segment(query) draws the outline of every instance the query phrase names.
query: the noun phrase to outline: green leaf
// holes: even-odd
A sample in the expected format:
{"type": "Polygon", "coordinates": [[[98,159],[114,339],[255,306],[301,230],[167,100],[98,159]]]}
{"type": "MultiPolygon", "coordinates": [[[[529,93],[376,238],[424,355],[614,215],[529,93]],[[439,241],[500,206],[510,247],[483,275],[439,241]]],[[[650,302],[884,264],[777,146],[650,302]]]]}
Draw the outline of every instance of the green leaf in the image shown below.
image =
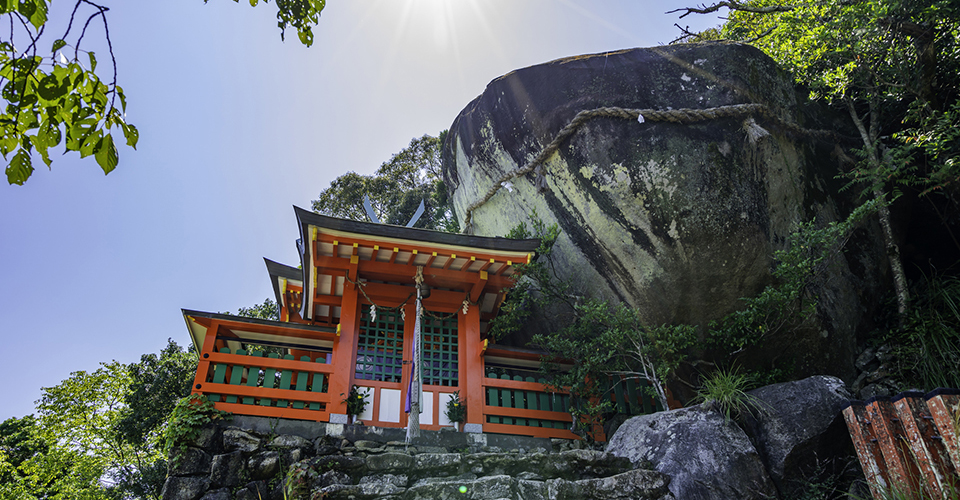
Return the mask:
{"type": "Polygon", "coordinates": [[[15,103],[19,101],[23,92],[25,85],[21,79],[20,81],[10,81],[5,85],[0,93],[3,99],[11,103],[15,103]]]}
{"type": "Polygon", "coordinates": [[[127,145],[135,149],[139,139],[139,134],[138,130],[134,125],[123,123],[121,127],[125,136],[127,145]]]}
{"type": "Polygon", "coordinates": [[[49,74],[40,81],[37,91],[40,97],[48,101],[52,101],[58,99],[67,93],[67,86],[60,81],[54,74],[49,74]]]}
{"type": "Polygon", "coordinates": [[[90,71],[95,71],[97,63],[97,62],[94,51],[91,51],[87,53],[90,61],[91,67],[90,71]]]}
{"type": "Polygon", "coordinates": [[[52,47],[51,52],[55,52],[61,48],[62,48],[67,45],[66,41],[65,41],[61,39],[57,39],[59,40],[55,40],[52,47]]]}
{"type": "Polygon", "coordinates": [[[31,175],[33,171],[30,155],[24,149],[19,149],[5,170],[9,184],[13,184],[22,185],[31,175]]]}
{"type": "Polygon", "coordinates": [[[48,18],[47,13],[48,8],[47,5],[46,0],[34,0],[36,7],[33,13],[30,17],[30,21],[33,26],[39,30],[44,26],[48,18]]]}
{"type": "Polygon", "coordinates": [[[36,142],[41,143],[46,147],[53,147],[59,144],[62,137],[59,127],[45,120],[40,126],[38,132],[36,142]]]}
{"type": "Polygon", "coordinates": [[[90,134],[82,138],[79,150],[81,158],[96,154],[100,151],[101,141],[103,134],[102,130],[96,129],[90,134]]]}
{"type": "Polygon", "coordinates": [[[97,162],[101,167],[106,175],[107,174],[114,170],[118,163],[118,152],[116,148],[111,134],[106,134],[100,141],[97,146],[97,150],[95,154],[97,162]]]}
{"type": "Polygon", "coordinates": [[[309,26],[298,31],[298,35],[300,40],[302,44],[308,47],[312,46],[313,42],[314,36],[310,27],[309,26]]]}

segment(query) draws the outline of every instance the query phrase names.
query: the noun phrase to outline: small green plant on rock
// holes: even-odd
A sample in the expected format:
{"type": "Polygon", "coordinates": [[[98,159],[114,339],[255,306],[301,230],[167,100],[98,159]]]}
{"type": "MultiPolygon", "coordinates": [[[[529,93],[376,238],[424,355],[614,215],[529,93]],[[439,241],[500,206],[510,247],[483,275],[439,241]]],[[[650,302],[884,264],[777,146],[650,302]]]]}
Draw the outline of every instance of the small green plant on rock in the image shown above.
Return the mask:
{"type": "Polygon", "coordinates": [[[217,420],[226,420],[232,418],[232,414],[215,408],[214,404],[198,393],[178,400],[172,412],[167,427],[163,430],[164,451],[169,452],[172,447],[177,444],[183,445],[183,443],[196,439],[199,435],[201,428],[208,423],[217,420]]]}
{"type": "Polygon", "coordinates": [[[286,478],[284,486],[284,495],[286,499],[293,500],[308,498],[311,488],[318,476],[317,471],[311,466],[309,462],[299,462],[290,466],[286,478]]]}
{"type": "Polygon", "coordinates": [[[695,401],[701,401],[705,407],[717,410],[724,415],[725,421],[738,418],[748,413],[766,411],[763,401],[747,393],[753,384],[753,379],[750,375],[738,372],[736,367],[728,370],[718,369],[703,381],[695,401]]]}

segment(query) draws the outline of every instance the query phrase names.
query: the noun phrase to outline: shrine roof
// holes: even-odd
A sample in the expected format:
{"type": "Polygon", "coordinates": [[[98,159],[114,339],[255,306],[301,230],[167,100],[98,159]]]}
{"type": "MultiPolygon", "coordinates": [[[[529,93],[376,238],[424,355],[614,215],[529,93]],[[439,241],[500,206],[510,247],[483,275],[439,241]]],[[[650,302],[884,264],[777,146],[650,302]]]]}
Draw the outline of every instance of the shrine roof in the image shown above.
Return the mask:
{"type": "Polygon", "coordinates": [[[293,282],[302,287],[303,277],[303,273],[302,269],[283,264],[264,258],[267,269],[270,276],[270,280],[275,296],[278,307],[283,307],[283,293],[281,289],[281,280],[285,279],[293,282]]]}
{"type": "Polygon", "coordinates": [[[196,351],[201,352],[203,340],[207,330],[214,320],[228,327],[233,336],[226,340],[230,343],[235,342],[254,343],[306,349],[327,347],[336,336],[336,327],[318,326],[306,324],[253,318],[221,313],[214,313],[181,309],[196,351]]]}
{"type": "Polygon", "coordinates": [[[534,252],[541,242],[537,239],[527,239],[519,240],[500,237],[492,237],[451,233],[433,230],[351,220],[321,215],[295,206],[294,209],[301,227],[301,235],[306,239],[307,234],[306,227],[310,225],[327,230],[392,240],[403,240],[420,243],[478,249],[497,252],[508,252],[529,253],[534,252]]]}

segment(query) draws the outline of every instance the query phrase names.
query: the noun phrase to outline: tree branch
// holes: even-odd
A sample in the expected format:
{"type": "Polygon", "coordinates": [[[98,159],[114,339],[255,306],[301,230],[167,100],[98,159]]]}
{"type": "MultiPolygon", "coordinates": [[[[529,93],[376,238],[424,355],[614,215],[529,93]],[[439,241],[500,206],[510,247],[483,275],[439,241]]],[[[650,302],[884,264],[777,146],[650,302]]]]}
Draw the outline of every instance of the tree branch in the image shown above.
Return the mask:
{"type": "Polygon", "coordinates": [[[677,9],[666,12],[667,14],[676,12],[687,11],[678,17],[682,18],[692,13],[701,14],[706,14],[714,12],[724,7],[733,10],[763,14],[778,12],[787,12],[792,10],[796,7],[788,5],[772,5],[764,7],[758,7],[742,4],[734,0],[730,1],[722,1],[714,4],[708,7],[705,3],[698,7],[689,7],[677,9]]]}

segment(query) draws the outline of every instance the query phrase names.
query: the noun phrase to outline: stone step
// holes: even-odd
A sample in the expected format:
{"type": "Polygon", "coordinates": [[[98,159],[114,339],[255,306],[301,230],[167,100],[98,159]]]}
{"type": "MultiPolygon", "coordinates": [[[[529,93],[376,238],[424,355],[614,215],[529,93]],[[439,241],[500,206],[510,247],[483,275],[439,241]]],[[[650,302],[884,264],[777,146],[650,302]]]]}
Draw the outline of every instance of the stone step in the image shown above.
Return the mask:
{"type": "Polygon", "coordinates": [[[331,485],[313,490],[313,498],[370,500],[378,499],[413,500],[441,500],[452,499],[479,500],[507,499],[542,500],[612,500],[623,499],[652,500],[666,500],[675,498],[669,493],[665,476],[654,471],[644,470],[631,470],[608,477],[570,481],[562,479],[541,480],[523,479],[507,475],[494,475],[482,477],[433,478],[421,480],[408,487],[404,483],[410,480],[405,476],[386,475],[366,477],[357,485],[331,485]]]}

